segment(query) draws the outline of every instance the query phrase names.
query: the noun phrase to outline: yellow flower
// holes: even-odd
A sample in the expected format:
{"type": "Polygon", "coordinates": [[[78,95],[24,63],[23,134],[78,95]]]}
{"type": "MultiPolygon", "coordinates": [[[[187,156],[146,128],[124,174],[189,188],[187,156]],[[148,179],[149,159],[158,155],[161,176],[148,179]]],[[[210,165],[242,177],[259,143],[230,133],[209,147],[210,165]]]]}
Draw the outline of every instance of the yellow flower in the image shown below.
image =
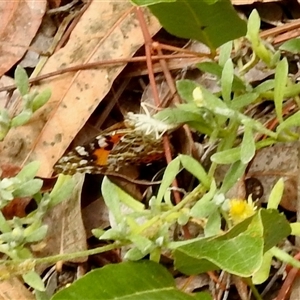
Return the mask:
{"type": "Polygon", "coordinates": [[[233,199],[229,200],[229,215],[234,225],[241,222],[255,213],[256,208],[251,198],[249,196],[248,200],[240,199],[233,199]]]}
{"type": "Polygon", "coordinates": [[[199,107],[205,106],[204,105],[204,100],[202,92],[200,87],[196,87],[193,91],[193,97],[195,104],[199,107]]]}

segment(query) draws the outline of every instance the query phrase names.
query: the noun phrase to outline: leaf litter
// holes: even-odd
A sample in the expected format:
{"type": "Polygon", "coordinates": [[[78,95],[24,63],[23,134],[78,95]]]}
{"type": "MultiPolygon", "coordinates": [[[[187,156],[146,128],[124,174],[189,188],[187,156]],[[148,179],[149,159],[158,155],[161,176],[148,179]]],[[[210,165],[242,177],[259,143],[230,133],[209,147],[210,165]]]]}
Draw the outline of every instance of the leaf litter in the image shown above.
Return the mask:
{"type": "MultiPolygon", "coordinates": [[[[78,132],[85,124],[93,112],[99,105],[111,88],[114,81],[124,68],[127,62],[122,65],[98,69],[79,71],[52,78],[39,85],[38,89],[42,90],[44,86],[51,87],[52,91],[51,101],[39,112],[34,117],[28,125],[13,130],[1,146],[1,163],[22,165],[31,160],[38,160],[43,163],[39,175],[46,177],[51,175],[53,165],[66,150],[78,132]]],[[[141,32],[135,28],[137,23],[134,15],[131,11],[131,6],[123,3],[116,8],[107,2],[104,7],[99,7],[96,0],[91,5],[78,23],[65,46],[49,58],[41,73],[42,75],[66,66],[106,59],[111,60],[122,57],[127,58],[132,56],[143,43],[141,32]],[[99,15],[103,16],[100,23],[99,15]]],[[[285,208],[292,211],[297,211],[298,195],[298,183],[299,145],[293,144],[280,144],[258,151],[247,173],[247,178],[256,178],[261,182],[263,189],[262,202],[266,201],[274,184],[280,177],[284,177],[287,185],[281,205],[285,208]]],[[[47,245],[47,250],[43,249],[40,254],[42,256],[69,251],[77,251],[86,247],[86,234],[82,223],[80,201],[80,192],[82,188],[81,177],[78,188],[68,201],[74,204],[70,207],[66,207],[67,203],[56,208],[55,218],[50,215],[49,223],[50,227],[47,245]]],[[[148,15],[148,29],[152,36],[161,28],[154,18],[148,15]]],[[[105,215],[92,228],[98,227],[105,228],[108,224],[107,215],[105,215]]],[[[146,98],[152,98],[150,93],[146,98]]],[[[14,112],[19,109],[16,105],[14,112]]]]}

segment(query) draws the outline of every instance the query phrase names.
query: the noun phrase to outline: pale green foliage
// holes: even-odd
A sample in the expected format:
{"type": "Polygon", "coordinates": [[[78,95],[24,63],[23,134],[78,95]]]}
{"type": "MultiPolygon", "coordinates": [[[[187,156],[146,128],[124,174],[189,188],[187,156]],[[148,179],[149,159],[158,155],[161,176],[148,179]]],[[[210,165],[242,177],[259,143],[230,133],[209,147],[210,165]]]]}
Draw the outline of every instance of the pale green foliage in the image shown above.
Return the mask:
{"type": "Polygon", "coordinates": [[[31,118],[33,113],[45,104],[50,99],[51,95],[50,89],[46,89],[39,93],[35,91],[30,92],[29,90],[30,86],[28,77],[25,70],[21,67],[17,66],[15,73],[15,83],[23,101],[23,106],[21,111],[17,116],[11,117],[7,109],[0,109],[0,142],[4,139],[10,129],[11,128],[21,126],[27,123],[31,118]]]}

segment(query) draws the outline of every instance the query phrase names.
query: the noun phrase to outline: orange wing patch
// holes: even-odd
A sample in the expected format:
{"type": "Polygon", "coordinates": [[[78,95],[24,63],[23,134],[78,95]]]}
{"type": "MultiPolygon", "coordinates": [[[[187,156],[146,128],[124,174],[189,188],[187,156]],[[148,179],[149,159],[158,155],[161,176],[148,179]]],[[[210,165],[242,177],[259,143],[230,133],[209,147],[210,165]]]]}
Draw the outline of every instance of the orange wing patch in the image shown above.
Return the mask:
{"type": "Polygon", "coordinates": [[[96,164],[100,166],[104,166],[107,165],[108,155],[109,157],[110,151],[111,150],[107,150],[104,148],[101,148],[97,149],[91,154],[96,157],[95,162],[96,164]]]}

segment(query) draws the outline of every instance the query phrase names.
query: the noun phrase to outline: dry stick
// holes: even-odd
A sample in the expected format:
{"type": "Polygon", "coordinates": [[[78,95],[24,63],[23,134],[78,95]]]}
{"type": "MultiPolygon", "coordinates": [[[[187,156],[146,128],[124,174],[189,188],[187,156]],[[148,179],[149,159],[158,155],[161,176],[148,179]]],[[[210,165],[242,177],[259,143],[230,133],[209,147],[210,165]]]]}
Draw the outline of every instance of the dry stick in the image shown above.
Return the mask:
{"type": "MultiPolygon", "coordinates": [[[[29,83],[33,84],[43,80],[70,72],[76,72],[80,70],[93,69],[93,68],[102,67],[109,65],[125,64],[131,62],[141,62],[146,61],[146,56],[139,56],[141,57],[136,57],[125,59],[127,58],[115,59],[86,63],[81,64],[50,72],[46,74],[40,75],[34,78],[29,78],[29,83]]],[[[180,54],[178,55],[164,55],[163,57],[159,56],[152,56],[152,60],[159,60],[163,58],[165,59],[182,58],[189,58],[196,57],[193,55],[180,54]]],[[[0,92],[7,91],[15,90],[17,85],[13,84],[8,86],[2,87],[0,88],[0,92]]]]}
{"type": "Polygon", "coordinates": [[[210,53],[204,53],[192,51],[187,49],[181,48],[174,46],[161,43],[155,42],[153,44],[153,48],[156,49],[166,50],[176,52],[184,53],[198,56],[214,58],[213,57],[210,53]]]}
{"type": "Polygon", "coordinates": [[[151,55],[151,51],[152,39],[148,31],[147,26],[144,19],[143,12],[137,7],[135,11],[140,24],[141,29],[144,37],[145,45],[146,62],[148,71],[149,71],[148,75],[154,99],[156,106],[159,106],[160,104],[159,96],[157,88],[153,71],[152,60],[151,55]]]}
{"type": "MultiPolygon", "coordinates": [[[[152,39],[147,28],[143,14],[141,10],[138,7],[136,11],[145,40],[145,48],[147,60],[147,67],[149,71],[149,78],[150,82],[155,103],[159,108],[160,102],[158,92],[152,67],[151,52],[150,46],[152,46],[152,39]]],[[[169,138],[166,134],[163,137],[163,142],[165,151],[165,155],[167,163],[170,163],[172,159],[172,155],[171,150],[169,138]]],[[[178,191],[178,183],[175,177],[172,183],[173,191],[172,190],[174,197],[176,205],[181,202],[181,197],[178,191]]],[[[164,72],[167,77],[167,82],[175,87],[172,79],[170,74],[167,69],[166,64],[162,64],[162,68],[165,69],[164,72]]],[[[183,226],[184,237],[188,240],[191,236],[187,226],[183,226]]],[[[176,93],[176,88],[175,91],[176,93]]]]}
{"type": "MultiPolygon", "coordinates": [[[[153,69],[151,57],[151,53],[152,39],[150,35],[142,12],[140,8],[136,8],[136,13],[141,27],[145,42],[145,47],[146,59],[147,67],[149,71],[149,75],[148,73],[150,83],[152,90],[153,95],[156,106],[159,107],[160,103],[159,96],[157,88],[153,71],[153,69]]],[[[167,163],[171,163],[172,157],[169,139],[167,135],[163,135],[163,141],[167,163]]],[[[181,200],[181,198],[179,192],[175,190],[178,189],[178,184],[176,178],[175,178],[172,185],[175,189],[174,191],[173,189],[173,194],[175,199],[175,203],[178,204],[181,200]]]]}
{"type": "Polygon", "coordinates": [[[285,279],[275,300],[283,300],[288,299],[288,294],[289,296],[291,292],[291,288],[293,287],[293,284],[297,276],[299,276],[299,269],[297,268],[292,268],[285,279]]]}
{"type": "MultiPolygon", "coordinates": [[[[176,104],[180,104],[180,99],[178,95],[177,96],[177,91],[172,77],[167,65],[166,60],[162,59],[158,62],[160,62],[165,77],[168,85],[173,96],[173,100],[176,104]]],[[[178,190],[175,189],[179,187],[178,186],[178,183],[176,179],[175,177],[172,186],[176,188],[173,190],[174,198],[177,205],[181,200],[180,194],[179,194],[178,190]]],[[[187,239],[191,239],[191,235],[189,231],[188,226],[183,226],[184,237],[187,239]]],[[[192,140],[192,137],[189,129],[187,125],[184,125],[184,129],[189,139],[192,140]]],[[[165,147],[169,147],[170,143],[167,135],[166,137],[168,140],[164,139],[164,145],[165,147]]],[[[159,44],[156,44],[156,48],[158,52],[159,56],[163,54],[161,49],[159,48],[159,44]]],[[[170,157],[166,157],[168,162],[172,160],[172,156],[170,157]]],[[[169,153],[171,154],[171,150],[169,153]]]]}
{"type": "MultiPolygon", "coordinates": [[[[292,267],[289,265],[287,265],[285,269],[288,274],[285,279],[283,283],[277,296],[276,300],[282,300],[287,299],[287,295],[289,295],[291,291],[291,289],[296,278],[296,276],[299,276],[299,269],[294,267],[292,267]]],[[[300,253],[298,252],[294,257],[294,259],[299,260],[300,260],[300,253]]]]}
{"type": "MultiPolygon", "coordinates": [[[[177,93],[176,87],[174,83],[173,77],[172,77],[167,65],[167,62],[163,59],[159,60],[159,61],[162,67],[163,72],[169,87],[172,95],[174,95],[173,100],[175,104],[179,104],[182,102],[181,101],[177,93]]],[[[187,125],[184,125],[183,127],[187,136],[190,141],[193,141],[190,129],[189,128],[187,125]]],[[[159,43],[155,43],[155,46],[159,55],[163,55],[163,53],[160,47],[160,45],[159,43]]],[[[192,150],[195,154],[196,150],[193,142],[192,144],[192,150]]]]}
{"type": "Polygon", "coordinates": [[[57,47],[55,48],[55,52],[57,52],[66,42],[69,39],[70,35],[75,27],[78,23],[82,16],[86,11],[89,7],[92,2],[92,0],[89,0],[81,10],[79,13],[72,22],[68,28],[65,32],[62,38],[58,43],[57,47]]]}
{"type": "MultiPolygon", "coordinates": [[[[174,95],[173,98],[173,102],[176,104],[180,104],[181,102],[179,96],[178,98],[176,87],[174,83],[173,78],[168,68],[167,63],[165,59],[160,59],[159,62],[161,65],[166,81],[170,89],[171,94],[174,95]]],[[[154,42],[152,46],[156,49],[159,56],[163,56],[163,53],[158,42],[154,42]]]]}
{"type": "Polygon", "coordinates": [[[46,12],[47,15],[51,15],[69,11],[73,6],[77,4],[78,1],[79,3],[79,0],[74,0],[69,3],[65,5],[58,7],[50,9],[46,12]]]}
{"type": "Polygon", "coordinates": [[[288,23],[281,26],[266,30],[260,33],[260,37],[262,38],[266,38],[270,36],[286,32],[295,29],[299,28],[300,24],[300,20],[295,20],[297,21],[292,21],[288,23]]]}
{"type": "Polygon", "coordinates": [[[300,20],[293,20],[293,21],[277,27],[265,30],[260,33],[260,37],[264,39],[272,37],[272,44],[275,45],[279,44],[291,39],[299,36],[300,20]]]}

